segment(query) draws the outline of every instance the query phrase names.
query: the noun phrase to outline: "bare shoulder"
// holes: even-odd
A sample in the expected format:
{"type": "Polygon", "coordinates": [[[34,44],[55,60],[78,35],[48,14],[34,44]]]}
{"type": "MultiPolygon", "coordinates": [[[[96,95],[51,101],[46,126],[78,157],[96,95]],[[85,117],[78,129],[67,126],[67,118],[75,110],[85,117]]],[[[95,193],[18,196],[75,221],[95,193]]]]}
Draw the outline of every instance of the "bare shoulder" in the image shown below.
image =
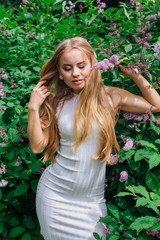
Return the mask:
{"type": "Polygon", "coordinates": [[[105,88],[107,93],[108,93],[111,98],[112,102],[114,107],[117,108],[118,106],[118,109],[121,102],[121,94],[120,93],[121,89],[120,88],[112,87],[108,87],[106,86],[105,88]]]}

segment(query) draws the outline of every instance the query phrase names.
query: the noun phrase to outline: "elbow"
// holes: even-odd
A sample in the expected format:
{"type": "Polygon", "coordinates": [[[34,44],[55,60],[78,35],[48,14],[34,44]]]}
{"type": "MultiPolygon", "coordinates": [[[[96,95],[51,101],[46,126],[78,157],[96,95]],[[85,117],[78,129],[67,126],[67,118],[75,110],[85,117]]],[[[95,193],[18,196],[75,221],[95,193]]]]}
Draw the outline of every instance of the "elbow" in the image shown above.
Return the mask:
{"type": "Polygon", "coordinates": [[[153,106],[151,110],[152,111],[155,113],[156,113],[160,112],[160,106],[153,106]]]}
{"type": "Polygon", "coordinates": [[[34,154],[39,154],[43,152],[45,148],[39,148],[30,146],[31,150],[34,154]]]}

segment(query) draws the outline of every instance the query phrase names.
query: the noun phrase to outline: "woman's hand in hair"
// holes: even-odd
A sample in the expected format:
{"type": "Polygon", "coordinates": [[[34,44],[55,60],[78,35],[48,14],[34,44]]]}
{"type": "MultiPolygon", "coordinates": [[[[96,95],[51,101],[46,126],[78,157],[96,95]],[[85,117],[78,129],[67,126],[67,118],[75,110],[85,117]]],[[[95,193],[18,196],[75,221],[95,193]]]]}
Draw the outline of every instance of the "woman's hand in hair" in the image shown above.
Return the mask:
{"type": "Polygon", "coordinates": [[[42,105],[45,100],[51,93],[49,90],[49,88],[44,85],[46,81],[47,80],[43,80],[39,82],[34,88],[31,94],[30,100],[29,103],[29,108],[34,109],[39,109],[41,105],[42,105]]]}

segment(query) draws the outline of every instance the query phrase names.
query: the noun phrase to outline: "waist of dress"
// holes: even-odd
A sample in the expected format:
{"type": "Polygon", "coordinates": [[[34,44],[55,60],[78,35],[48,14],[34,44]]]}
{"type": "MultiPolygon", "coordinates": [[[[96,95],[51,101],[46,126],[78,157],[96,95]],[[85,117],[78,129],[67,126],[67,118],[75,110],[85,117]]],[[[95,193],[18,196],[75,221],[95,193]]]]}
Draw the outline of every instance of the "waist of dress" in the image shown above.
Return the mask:
{"type": "Polygon", "coordinates": [[[56,196],[56,194],[61,195],[61,194],[66,196],[80,198],[86,198],[94,200],[100,200],[104,199],[104,188],[105,176],[100,175],[98,178],[94,177],[94,174],[90,174],[86,172],[82,172],[84,173],[74,171],[72,172],[64,171],[64,169],[60,167],[56,162],[55,164],[51,164],[44,172],[41,177],[41,181],[43,185],[43,189],[45,189],[48,191],[54,191],[56,196]]]}

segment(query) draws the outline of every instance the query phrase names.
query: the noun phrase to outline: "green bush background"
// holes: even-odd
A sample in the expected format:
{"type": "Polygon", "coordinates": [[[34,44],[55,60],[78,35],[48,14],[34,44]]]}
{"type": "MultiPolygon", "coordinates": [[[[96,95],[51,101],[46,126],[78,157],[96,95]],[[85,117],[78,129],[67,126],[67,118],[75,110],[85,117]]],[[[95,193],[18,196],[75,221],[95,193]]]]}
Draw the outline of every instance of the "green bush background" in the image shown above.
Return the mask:
{"type": "MultiPolygon", "coordinates": [[[[158,2],[139,0],[143,7],[143,11],[139,11],[127,1],[120,4],[118,8],[109,7],[99,15],[97,2],[92,0],[73,1],[75,7],[70,11],[68,19],[65,14],[65,7],[70,5],[68,1],[56,0],[32,0],[26,5],[19,1],[11,5],[12,2],[8,1],[1,5],[0,24],[0,67],[9,78],[2,77],[0,81],[3,85],[3,90],[6,94],[6,98],[0,98],[0,144],[0,163],[3,163],[6,169],[5,173],[0,174],[0,182],[4,180],[8,181],[8,185],[0,188],[0,239],[9,240],[13,239],[22,240],[38,240],[42,239],[35,211],[35,194],[38,180],[40,176],[39,169],[43,166],[41,160],[42,155],[34,155],[30,150],[26,131],[27,125],[27,108],[31,91],[38,81],[41,67],[51,56],[56,47],[62,40],[76,36],[81,36],[88,40],[93,47],[97,55],[98,61],[102,60],[108,55],[103,53],[102,49],[110,48],[110,43],[116,39],[115,35],[107,35],[111,30],[110,16],[112,17],[117,29],[122,26],[118,43],[112,48],[113,54],[117,54],[121,58],[126,56],[132,61],[141,54],[141,60],[143,64],[149,61],[153,62],[148,69],[150,76],[144,75],[155,88],[159,91],[160,76],[159,72],[160,66],[159,60],[155,58],[154,47],[156,43],[160,41],[159,37],[160,27],[160,18],[157,14],[160,10],[158,2]],[[138,24],[145,24],[147,15],[156,15],[156,20],[150,20],[150,28],[148,32],[153,36],[149,42],[151,50],[141,49],[132,36],[136,31],[138,24]],[[18,160],[22,162],[19,166],[14,166],[18,160]],[[5,137],[2,132],[2,127],[7,135],[5,137]],[[83,7],[81,12],[79,7],[81,3],[83,7]]],[[[159,219],[160,213],[160,170],[159,166],[160,160],[159,148],[160,144],[160,131],[159,126],[155,121],[155,116],[160,122],[160,113],[153,116],[149,115],[150,120],[137,122],[140,126],[133,128],[128,127],[135,121],[125,119],[122,112],[119,118],[119,122],[116,127],[117,138],[121,147],[121,161],[115,165],[107,167],[107,173],[108,185],[106,189],[108,215],[102,220],[112,232],[105,237],[112,240],[121,239],[156,239],[146,233],[149,229],[160,230],[160,225],[159,219]],[[135,142],[139,141],[142,145],[135,146],[128,151],[124,151],[121,135],[131,139],[135,142]],[[120,183],[117,176],[122,171],[127,171],[129,177],[126,182],[120,183]]],[[[113,71],[102,73],[103,80],[106,85],[120,87],[128,90],[139,95],[139,90],[131,80],[118,75],[117,69],[113,71]]],[[[101,238],[95,234],[96,240],[101,238]]]]}

